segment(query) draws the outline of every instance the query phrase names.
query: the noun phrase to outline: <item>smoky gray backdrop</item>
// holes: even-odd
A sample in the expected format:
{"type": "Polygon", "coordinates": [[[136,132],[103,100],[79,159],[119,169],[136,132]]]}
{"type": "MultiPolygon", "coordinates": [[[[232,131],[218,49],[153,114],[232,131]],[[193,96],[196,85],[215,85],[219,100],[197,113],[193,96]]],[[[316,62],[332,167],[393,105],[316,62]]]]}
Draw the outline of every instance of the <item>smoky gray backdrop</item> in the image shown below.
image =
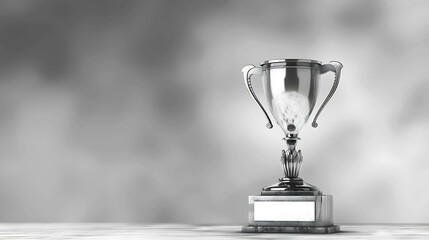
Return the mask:
{"type": "MultiPolygon", "coordinates": [[[[265,129],[265,118],[246,90],[240,70],[243,66],[277,58],[311,58],[327,63],[331,60],[342,61],[344,67],[339,88],[319,119],[319,128],[313,129],[308,122],[301,132],[299,146],[305,158],[300,175],[307,181],[318,186],[323,192],[334,196],[335,221],[342,223],[410,223],[429,222],[429,180],[429,151],[427,146],[429,131],[429,79],[428,75],[429,37],[429,1],[237,1],[98,1],[0,0],[0,222],[135,222],[217,224],[242,224],[247,222],[247,196],[259,193],[262,187],[272,184],[281,176],[280,153],[285,146],[281,130],[276,124],[272,130],[265,129]]],[[[331,88],[334,75],[330,73],[322,76],[318,107],[331,88]]],[[[254,87],[265,105],[260,83],[256,78],[254,87]]]]}

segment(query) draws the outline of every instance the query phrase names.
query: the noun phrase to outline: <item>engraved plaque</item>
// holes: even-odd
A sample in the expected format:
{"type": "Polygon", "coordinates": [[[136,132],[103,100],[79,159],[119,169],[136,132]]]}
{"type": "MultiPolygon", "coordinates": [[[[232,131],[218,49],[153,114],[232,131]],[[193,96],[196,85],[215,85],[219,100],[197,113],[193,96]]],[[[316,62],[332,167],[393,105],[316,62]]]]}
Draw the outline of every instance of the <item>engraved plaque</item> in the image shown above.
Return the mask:
{"type": "Polygon", "coordinates": [[[282,201],[254,201],[254,221],[315,221],[315,201],[288,201],[290,202],[282,201]]]}

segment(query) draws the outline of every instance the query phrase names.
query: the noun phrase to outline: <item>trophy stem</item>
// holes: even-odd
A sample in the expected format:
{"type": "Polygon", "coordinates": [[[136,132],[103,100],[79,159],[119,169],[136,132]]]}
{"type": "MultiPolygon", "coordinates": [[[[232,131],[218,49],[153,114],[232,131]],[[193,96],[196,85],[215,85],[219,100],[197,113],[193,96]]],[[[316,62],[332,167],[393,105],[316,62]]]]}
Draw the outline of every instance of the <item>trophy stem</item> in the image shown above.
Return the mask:
{"type": "Polygon", "coordinates": [[[286,151],[282,150],[281,162],[285,174],[285,178],[291,179],[298,178],[303,159],[301,152],[301,150],[296,151],[296,146],[298,138],[297,135],[289,135],[287,136],[286,136],[285,140],[287,144],[288,148],[286,151]]]}
{"type": "Polygon", "coordinates": [[[321,195],[322,193],[314,186],[310,184],[305,183],[303,179],[299,177],[300,169],[303,161],[303,157],[300,150],[296,150],[297,141],[301,139],[295,134],[289,134],[283,139],[286,141],[288,148],[287,150],[282,150],[281,162],[284,172],[284,177],[280,178],[278,183],[264,188],[262,190],[261,195],[265,196],[282,195],[307,195],[305,196],[321,195]]]}

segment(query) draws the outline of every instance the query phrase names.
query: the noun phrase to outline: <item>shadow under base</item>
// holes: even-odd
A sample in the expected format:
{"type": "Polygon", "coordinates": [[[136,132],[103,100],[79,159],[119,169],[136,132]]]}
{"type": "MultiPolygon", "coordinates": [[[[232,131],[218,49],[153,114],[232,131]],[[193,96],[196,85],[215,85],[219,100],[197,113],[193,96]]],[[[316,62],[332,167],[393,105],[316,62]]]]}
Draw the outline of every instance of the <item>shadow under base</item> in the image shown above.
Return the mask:
{"type": "Polygon", "coordinates": [[[338,225],[329,226],[325,227],[295,226],[254,226],[250,225],[248,226],[243,226],[242,228],[242,232],[247,233],[311,233],[318,234],[335,233],[340,231],[340,226],[338,225]]]}

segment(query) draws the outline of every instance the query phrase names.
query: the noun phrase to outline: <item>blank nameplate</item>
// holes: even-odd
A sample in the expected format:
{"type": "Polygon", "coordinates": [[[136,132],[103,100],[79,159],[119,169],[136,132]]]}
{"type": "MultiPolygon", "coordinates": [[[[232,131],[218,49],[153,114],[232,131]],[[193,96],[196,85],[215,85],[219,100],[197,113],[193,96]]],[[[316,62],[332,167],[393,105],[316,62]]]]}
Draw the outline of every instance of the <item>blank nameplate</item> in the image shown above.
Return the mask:
{"type": "Polygon", "coordinates": [[[315,221],[315,201],[254,201],[254,221],[315,221]]]}

